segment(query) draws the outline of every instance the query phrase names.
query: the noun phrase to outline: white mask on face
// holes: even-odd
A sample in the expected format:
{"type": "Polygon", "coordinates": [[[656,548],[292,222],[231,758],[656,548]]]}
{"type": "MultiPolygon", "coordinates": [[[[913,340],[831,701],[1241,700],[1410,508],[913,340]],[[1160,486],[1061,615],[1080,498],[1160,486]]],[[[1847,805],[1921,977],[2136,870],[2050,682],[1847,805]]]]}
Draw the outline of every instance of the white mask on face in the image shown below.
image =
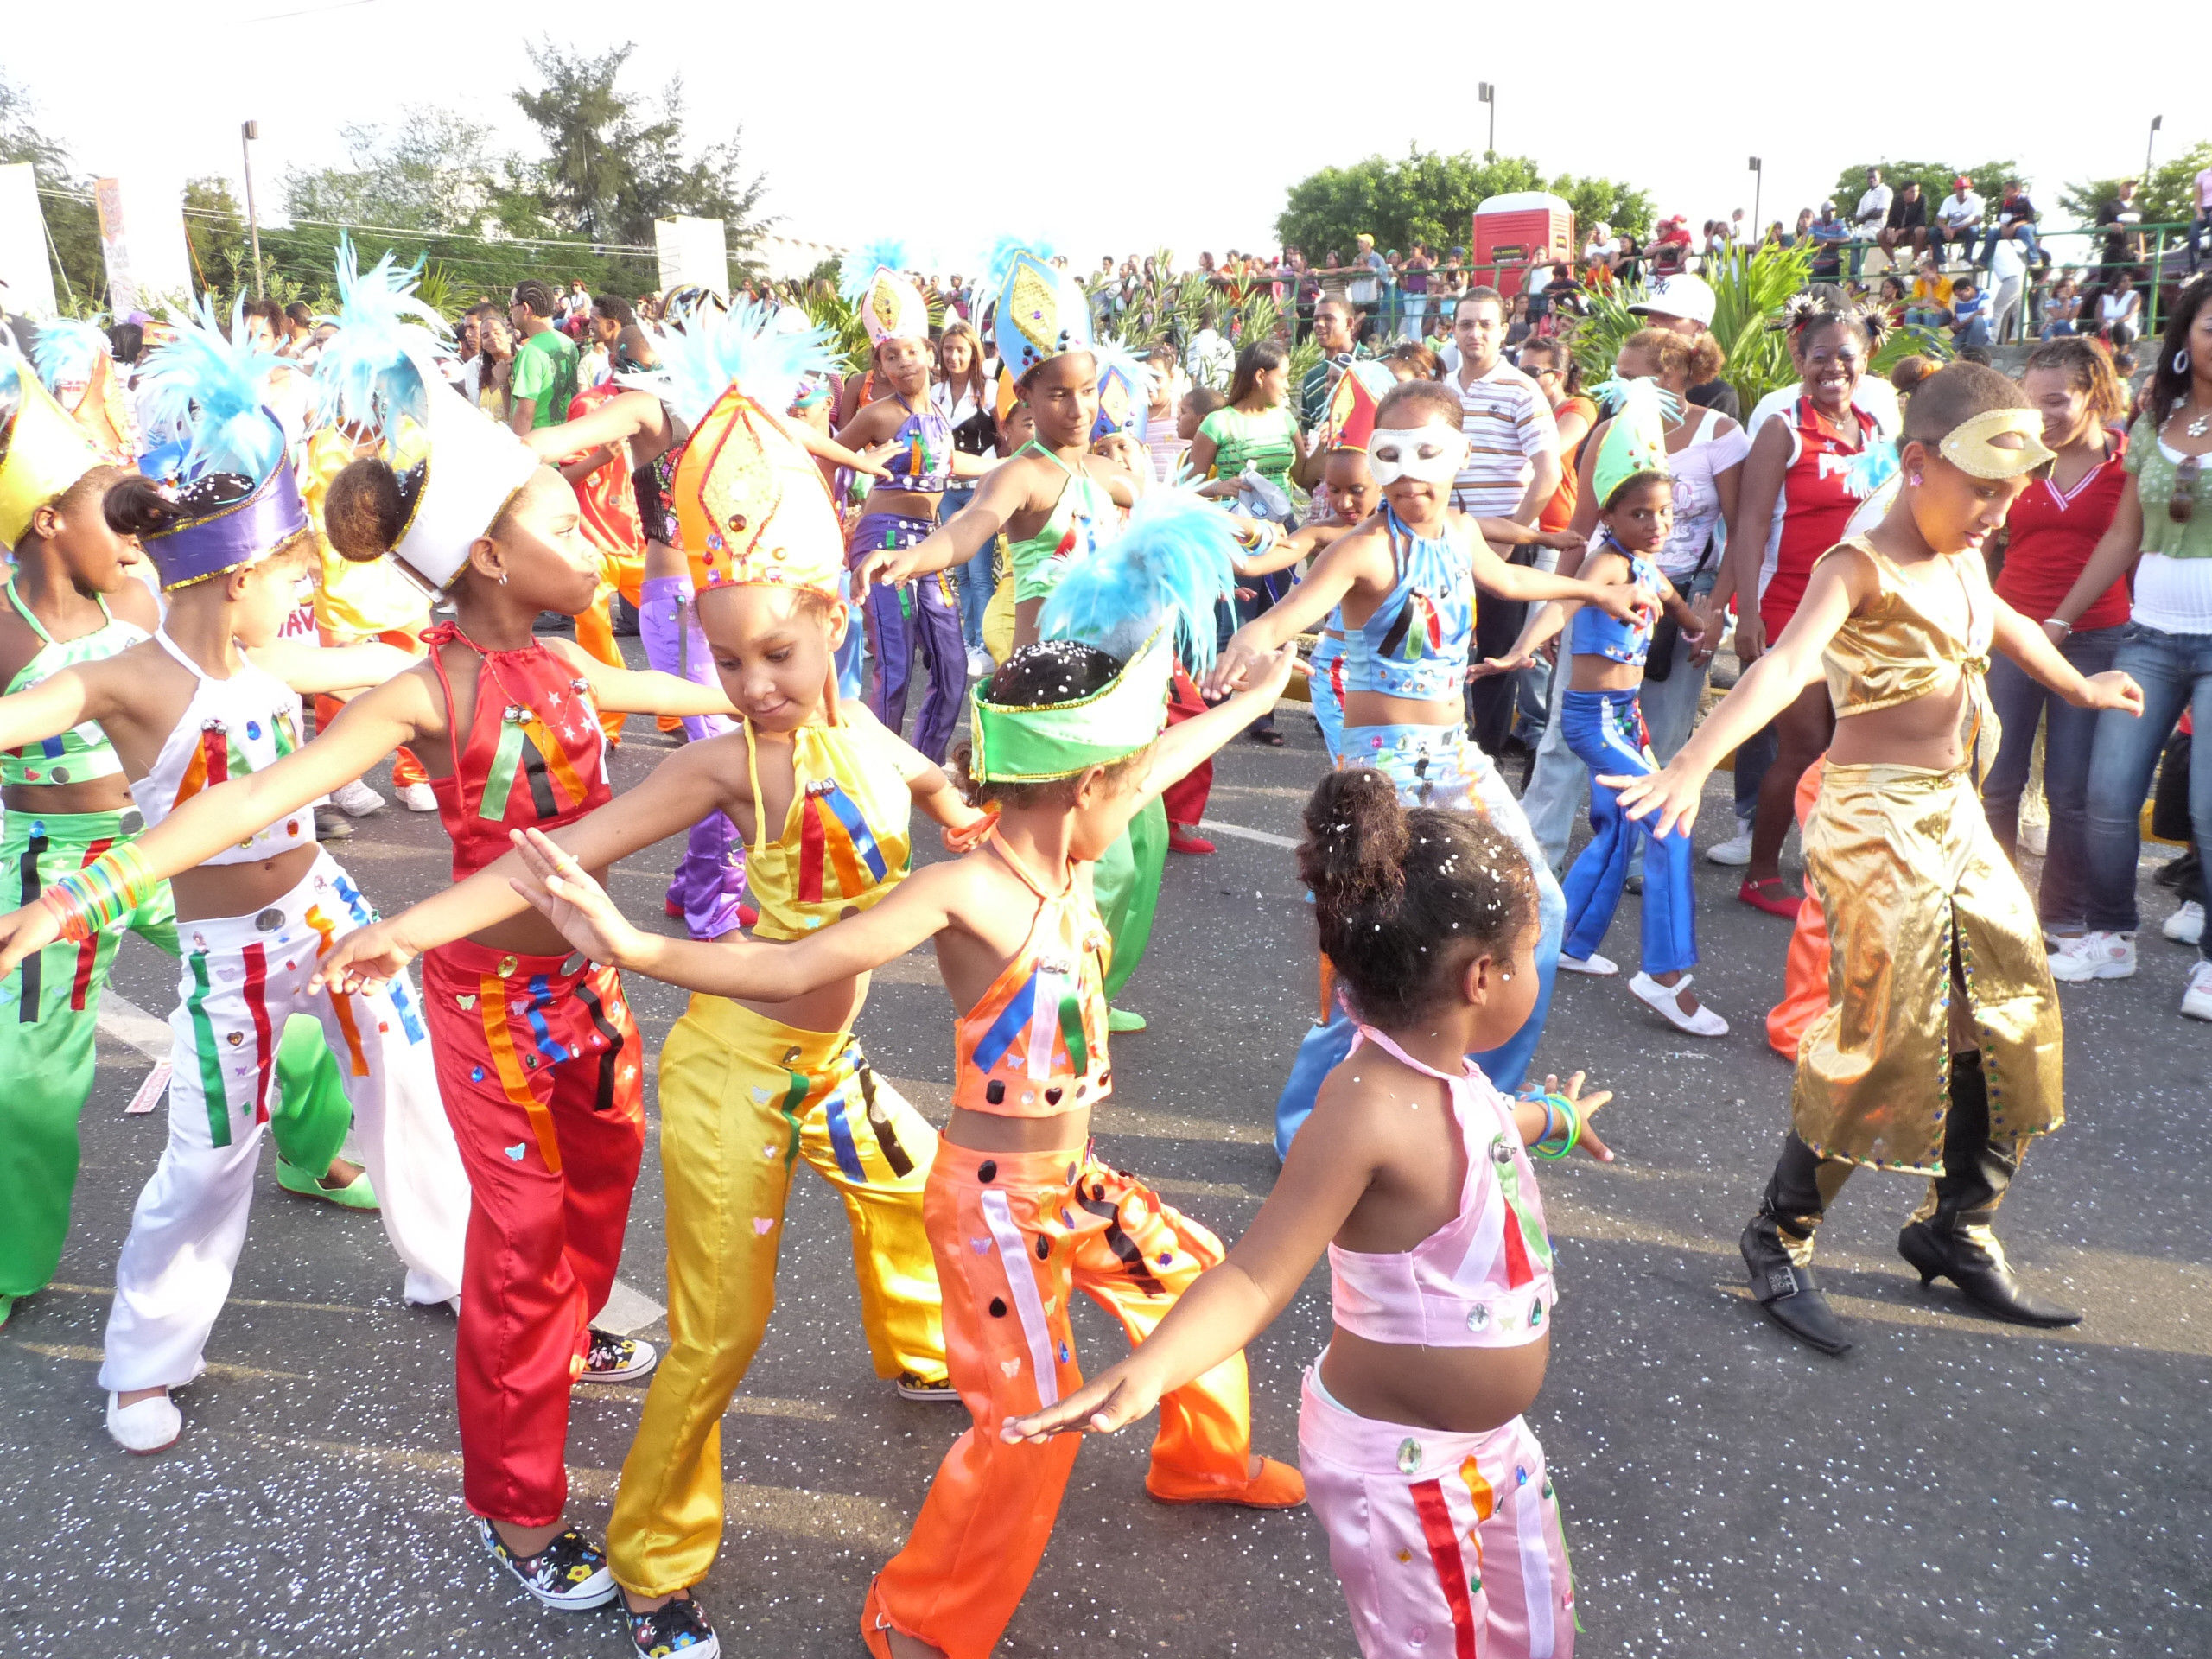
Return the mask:
{"type": "Polygon", "coordinates": [[[1369,464],[1378,486],[1386,487],[1403,477],[1427,483],[1449,484],[1455,479],[1465,459],[1469,445],[1463,433],[1457,429],[1430,422],[1416,428],[1376,429],[1368,445],[1369,464]]]}

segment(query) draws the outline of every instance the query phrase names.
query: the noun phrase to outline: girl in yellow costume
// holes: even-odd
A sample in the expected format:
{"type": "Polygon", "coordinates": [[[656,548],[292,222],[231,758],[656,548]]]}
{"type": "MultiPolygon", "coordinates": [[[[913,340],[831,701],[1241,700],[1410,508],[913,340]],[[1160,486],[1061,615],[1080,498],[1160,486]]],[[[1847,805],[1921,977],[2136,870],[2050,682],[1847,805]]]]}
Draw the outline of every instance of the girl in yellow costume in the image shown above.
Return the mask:
{"type": "MultiPolygon", "coordinates": [[[[841,1192],[853,1235],[863,1321],[876,1370],[911,1398],[950,1400],[934,1267],[922,1218],[922,1192],[937,1147],[935,1131],[868,1064],[851,1033],[868,983],[862,973],[782,1001],[696,995],[664,1046],[658,1080],[669,1248],[670,1350],[656,1373],[625,1468],[609,1533],[609,1563],[627,1599],[639,1651],[709,1659],[720,1648],[690,1592],[716,1556],[724,1514],[719,1425],[768,1322],[791,1172],[802,1156],[841,1192]]],[[[744,832],[761,939],[791,940],[874,905],[906,874],[912,805],[955,830],[979,821],[938,768],[836,693],[831,657],[848,625],[839,524],[813,458],[778,420],[799,376],[822,359],[819,334],[770,335],[756,308],[741,307],[727,320],[700,317],[739,376],[690,434],[672,492],[696,590],[700,624],[741,723],[738,731],[685,746],[643,784],[559,833],[564,849],[598,868],[721,810],[744,832]]],[[[523,867],[512,853],[446,893],[393,918],[327,970],[350,982],[391,977],[419,950],[527,908],[510,882],[523,867]]]]}
{"type": "Polygon", "coordinates": [[[2018,1323],[2056,1327],[2082,1318],[2032,1295],[2012,1272],[1991,1226],[2027,1140],[2063,1122],[2059,1009],[2032,903],[1989,831],[1968,766],[1986,707],[1982,681],[1992,645],[2076,706],[2140,711],[2141,690],[2122,672],[2082,677],[2046,638],[1991,591],[1981,549],[2043,461],[2040,417],[2008,378],[1984,366],[1961,362],[1922,383],[1909,406],[1902,441],[1903,489],[1880,524],[1823,553],[1792,621],[1666,768],[1645,778],[1604,777],[1633,819],[1656,816],[1656,833],[1690,824],[1712,766],[1825,673],[1837,729],[1805,840],[1807,871],[1829,925],[1829,1004],[1802,1036],[1793,1096],[1793,1126],[1762,1205],[1740,1241],[1756,1300],[1790,1334],[1831,1355],[1852,1344],[1808,1271],[1815,1229],[1854,1166],[1912,1170],[1932,1177],[1926,1198],[1900,1236],[1899,1250],[1924,1281],[1944,1275],[1984,1312],[2018,1323]]]}

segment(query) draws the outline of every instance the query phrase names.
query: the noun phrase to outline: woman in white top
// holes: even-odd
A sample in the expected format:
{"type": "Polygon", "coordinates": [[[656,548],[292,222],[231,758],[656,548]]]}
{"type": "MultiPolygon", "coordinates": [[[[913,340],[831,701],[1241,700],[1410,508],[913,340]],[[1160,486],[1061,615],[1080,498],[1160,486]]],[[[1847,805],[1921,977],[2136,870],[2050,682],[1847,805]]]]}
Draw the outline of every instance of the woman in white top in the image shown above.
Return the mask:
{"type": "MultiPolygon", "coordinates": [[[[1613,372],[1617,379],[1655,378],[1675,401],[1676,411],[1666,423],[1667,469],[1674,480],[1675,523],[1669,539],[1656,561],[1670,582],[1695,605],[1709,594],[1724,558],[1727,536],[1734,524],[1748,437],[1733,419],[1687,402],[1688,388],[1716,377],[1725,361],[1720,347],[1708,333],[1692,341],[1665,329],[1645,328],[1630,336],[1618,350],[1613,372]]],[[[1645,724],[1654,755],[1663,765],[1686,742],[1696,716],[1718,629],[1707,628],[1703,650],[1694,654],[1675,630],[1664,667],[1656,639],[1642,693],[1645,724]]],[[[1548,723],[1522,805],[1541,848],[1555,868],[1560,862],[1587,789],[1588,772],[1565,743],[1562,722],[1555,717],[1548,723]]],[[[1586,537],[1595,531],[1599,509],[1591,477],[1609,422],[1600,422],[1580,447],[1580,493],[1571,528],[1586,537]]],[[[1559,571],[1573,575],[1584,556],[1572,550],[1560,554],[1559,571]]]]}
{"type": "MultiPolygon", "coordinates": [[[[988,454],[995,439],[991,385],[979,335],[967,322],[955,319],[947,322],[937,346],[937,372],[931,379],[928,396],[953,428],[956,449],[975,454],[988,454]]],[[[983,643],[982,621],[993,589],[994,577],[988,561],[971,560],[956,569],[963,635],[971,675],[988,674],[991,662],[983,643]]],[[[956,480],[944,493],[939,512],[947,518],[965,507],[973,494],[973,483],[956,480]]]]}
{"type": "Polygon", "coordinates": [[[2115,348],[2133,344],[2140,335],[2141,294],[2123,278],[2115,278],[2098,296],[2096,315],[2099,331],[2115,348]]]}

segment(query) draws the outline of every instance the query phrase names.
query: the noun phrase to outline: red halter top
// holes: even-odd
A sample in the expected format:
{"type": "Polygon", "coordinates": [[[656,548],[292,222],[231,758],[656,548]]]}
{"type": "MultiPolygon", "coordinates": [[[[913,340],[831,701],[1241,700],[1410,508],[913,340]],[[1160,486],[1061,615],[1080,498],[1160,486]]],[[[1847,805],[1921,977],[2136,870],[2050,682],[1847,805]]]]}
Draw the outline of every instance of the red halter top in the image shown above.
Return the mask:
{"type": "Polygon", "coordinates": [[[481,659],[473,716],[465,741],[454,741],[455,771],[449,776],[429,779],[453,847],[453,877],[456,882],[474,874],[511,849],[510,830],[532,827],[549,831],[571,823],[612,798],[606,776],[604,735],[586,681],[537,641],[519,651],[485,651],[449,622],[423,632],[443,692],[450,727],[455,707],[439,648],[456,641],[476,652],[481,659]]]}

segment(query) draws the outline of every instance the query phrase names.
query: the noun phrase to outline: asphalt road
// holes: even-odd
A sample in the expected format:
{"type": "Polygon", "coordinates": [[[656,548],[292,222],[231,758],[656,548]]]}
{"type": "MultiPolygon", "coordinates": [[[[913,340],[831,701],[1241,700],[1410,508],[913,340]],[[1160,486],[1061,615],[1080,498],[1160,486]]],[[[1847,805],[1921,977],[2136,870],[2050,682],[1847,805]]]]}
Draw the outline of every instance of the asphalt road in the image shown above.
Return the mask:
{"type": "MultiPolygon", "coordinates": [[[[1532,1417],[1554,1468],[1576,1571],[1583,1656],[2212,1655],[2212,1236],[2191,1173],[2212,1113],[2212,1030],[2175,1014],[2188,953],[2154,937],[2172,898],[2146,880],[2143,970],[2132,981],[2064,988],[2073,1122],[2035,1149],[2002,1219],[2012,1255],[2042,1289],[2088,1308],[2075,1332],[2031,1334],[1970,1316],[1947,1289],[1923,1294],[1893,1249],[1918,1184],[1869,1173],[1853,1182],[1822,1236],[1827,1281],[1860,1345],[1840,1362],[1790,1345],[1745,1300],[1735,1243],[1785,1127],[1789,1068],[1764,1046],[1762,1018],[1779,992],[1787,925],[1734,904],[1732,874],[1700,862],[1701,991],[1737,1027],[1717,1043],[1679,1036],[1615,982],[1562,978],[1540,1061],[1619,1090],[1603,1122],[1621,1162],[1544,1166],[1561,1288],[1548,1383],[1532,1417]]],[[[117,1249],[164,1136],[162,1116],[124,1116],[147,1061],[104,1043],[73,1230],[54,1292],[22,1304],[0,1335],[0,1497],[14,1541],[0,1567],[0,1639],[8,1652],[94,1659],[244,1655],[620,1655],[615,1617],[545,1612],[499,1580],[464,1523],[451,1381],[452,1317],[398,1304],[399,1274],[373,1221],[282,1194],[265,1160],[250,1238],[175,1452],[136,1460],[107,1440],[94,1376],[117,1249]]],[[[856,1325],[847,1230],[825,1186],[795,1186],[778,1314],[724,1433],[733,1524],[702,1596],[733,1655],[861,1656],[856,1613],[870,1573],[899,1544],[961,1414],[901,1401],[872,1376],[856,1325]]],[[[1171,860],[1152,951],[1124,997],[1153,1027],[1116,1043],[1116,1097],[1096,1123],[1102,1151],[1232,1240],[1269,1190],[1271,1106],[1315,995],[1310,925],[1283,846],[1224,833],[1215,856],[1171,860]]],[[[1142,1495],[1143,1434],[1085,1445],[1048,1556],[1000,1653],[1350,1656],[1355,1651],[1311,1516],[1160,1509],[1142,1495]]],[[[876,1065],[940,1122],[950,1076],[950,1004],[925,959],[883,972],[859,1027],[876,1065]]],[[[1289,838],[1323,759],[1310,721],[1290,716],[1284,752],[1239,743],[1220,761],[1211,816],[1266,836],[1289,838]]],[[[1318,1270],[1292,1311],[1250,1351],[1257,1447],[1294,1459],[1297,1377],[1325,1338],[1328,1281],[1318,1270]]],[[[447,850],[435,823],[392,808],[334,852],[388,912],[444,883],[447,850]]],[[[643,1389],[599,1386],[579,1392],[569,1449],[576,1517],[601,1529],[643,1389]]],[[[645,1298],[664,1300],[660,1175],[650,1152],[631,1221],[621,1276],[645,1298]]],[[[174,967],[134,939],[124,948],[117,988],[159,1019],[173,1003],[174,967]]],[[[638,915],[656,915],[675,842],[629,861],[614,886],[638,915]]],[[[634,979],[632,1002],[654,1046],[681,1007],[678,992],[634,979]]],[[[649,722],[633,720],[616,784],[633,784],[664,751],[649,722]]],[[[1086,1305],[1076,1325],[1094,1362],[1119,1339],[1086,1305]]],[[[1607,949],[1632,966],[1637,900],[1630,899],[1607,949]]]]}

